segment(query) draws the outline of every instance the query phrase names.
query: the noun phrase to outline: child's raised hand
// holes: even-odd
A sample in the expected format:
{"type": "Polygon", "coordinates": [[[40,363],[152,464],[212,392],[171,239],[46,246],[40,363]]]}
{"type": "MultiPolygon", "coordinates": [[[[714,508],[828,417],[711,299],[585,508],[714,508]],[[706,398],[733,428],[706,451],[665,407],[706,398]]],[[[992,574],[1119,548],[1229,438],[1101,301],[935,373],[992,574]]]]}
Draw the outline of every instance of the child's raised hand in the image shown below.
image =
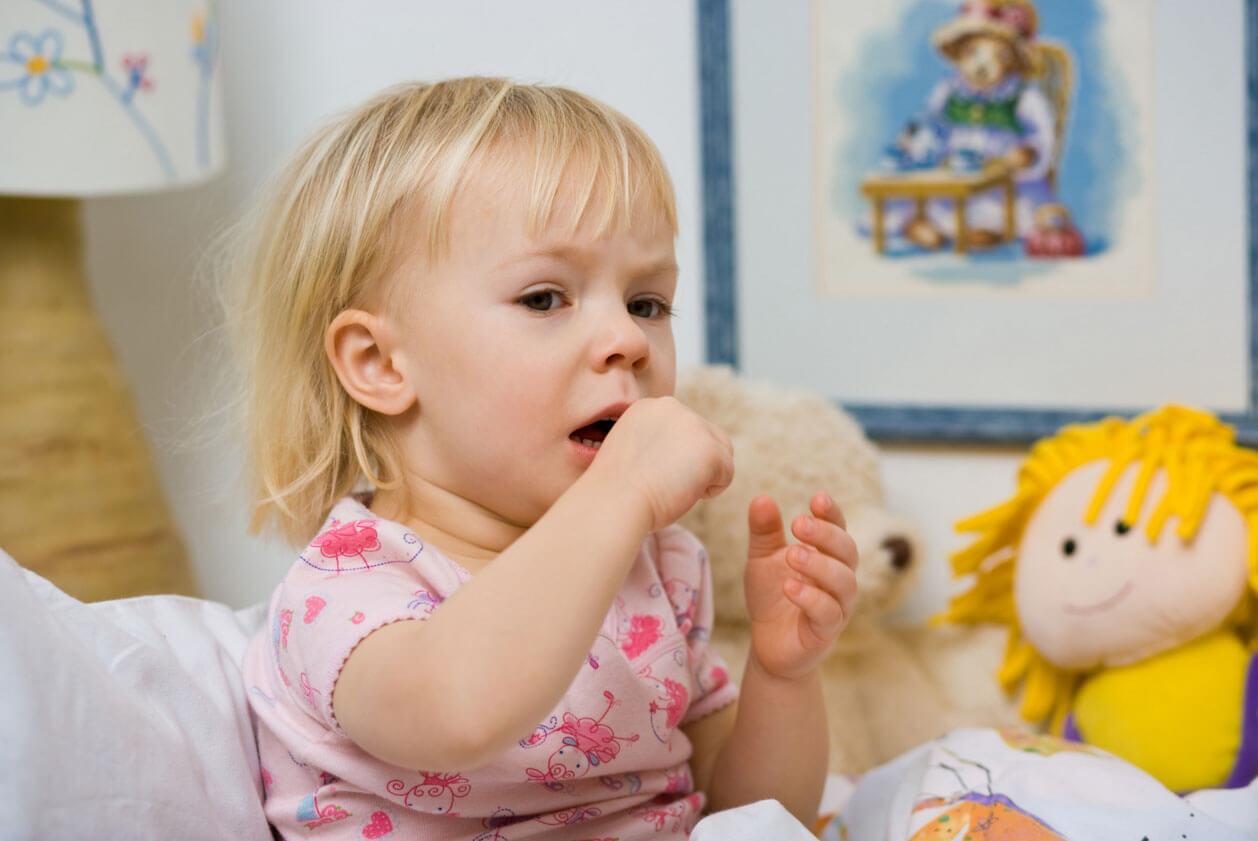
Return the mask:
{"type": "Polygon", "coordinates": [[[745,596],[752,629],[752,654],[767,673],[786,679],[802,678],[819,664],[850,619],[857,593],[855,571],[858,561],[857,547],[846,530],[843,514],[827,493],[821,492],[813,496],[810,504],[813,516],[799,516],[792,524],[792,532],[802,543],[788,545],[778,507],[772,497],[761,495],[750,501],[748,517],[750,536],[748,561],[745,573],[745,596]]]}
{"type": "Polygon", "coordinates": [[[732,481],[734,470],[732,445],[725,433],[672,396],[640,399],[631,404],[609,432],[589,470],[595,471],[632,490],[649,509],[653,531],[670,525],[682,516],[700,499],[718,496],[732,481]]]}

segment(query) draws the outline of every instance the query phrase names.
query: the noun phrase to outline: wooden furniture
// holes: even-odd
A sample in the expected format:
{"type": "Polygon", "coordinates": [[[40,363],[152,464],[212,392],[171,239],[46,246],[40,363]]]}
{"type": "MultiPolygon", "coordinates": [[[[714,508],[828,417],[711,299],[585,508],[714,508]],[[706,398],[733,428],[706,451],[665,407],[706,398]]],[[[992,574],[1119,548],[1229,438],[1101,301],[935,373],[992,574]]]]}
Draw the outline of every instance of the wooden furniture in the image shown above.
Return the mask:
{"type": "Polygon", "coordinates": [[[1073,88],[1073,68],[1070,55],[1064,45],[1042,40],[1036,46],[1036,71],[1034,77],[1053,106],[1055,135],[1054,156],[1047,173],[1047,178],[1052,189],[1056,191],[1058,170],[1064,145],[1073,88]]]}
{"type": "Polygon", "coordinates": [[[0,548],[74,597],[86,602],[149,593],[197,593],[185,550],[161,490],[127,383],[115,360],[107,335],[90,302],[82,261],[81,202],[76,199],[0,197],[0,443],[0,548]]]}
{"type": "Polygon", "coordinates": [[[927,201],[934,198],[953,199],[956,224],[955,249],[956,253],[966,253],[968,249],[968,228],[966,219],[967,199],[997,187],[1004,188],[1005,223],[1004,238],[1011,241],[1016,235],[1015,218],[1015,190],[1013,169],[1004,160],[991,160],[986,163],[981,171],[973,173],[961,173],[941,168],[895,173],[881,173],[867,177],[862,183],[862,193],[871,200],[873,207],[873,236],[875,251],[880,254],[885,253],[885,206],[888,199],[901,198],[915,200],[918,216],[924,215],[927,201]]]}

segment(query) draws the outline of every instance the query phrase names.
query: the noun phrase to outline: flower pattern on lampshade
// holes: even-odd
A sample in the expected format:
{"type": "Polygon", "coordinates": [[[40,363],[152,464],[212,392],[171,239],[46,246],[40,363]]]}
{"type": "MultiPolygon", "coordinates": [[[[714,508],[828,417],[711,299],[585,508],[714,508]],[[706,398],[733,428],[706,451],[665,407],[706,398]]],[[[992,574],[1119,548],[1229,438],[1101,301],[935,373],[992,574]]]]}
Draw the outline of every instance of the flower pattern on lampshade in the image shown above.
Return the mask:
{"type": "Polygon", "coordinates": [[[0,192],[82,194],[172,186],[201,180],[219,167],[222,157],[221,120],[217,118],[218,21],[202,0],[6,0],[0,7],[0,122],[17,153],[6,166],[0,161],[0,192]]]}

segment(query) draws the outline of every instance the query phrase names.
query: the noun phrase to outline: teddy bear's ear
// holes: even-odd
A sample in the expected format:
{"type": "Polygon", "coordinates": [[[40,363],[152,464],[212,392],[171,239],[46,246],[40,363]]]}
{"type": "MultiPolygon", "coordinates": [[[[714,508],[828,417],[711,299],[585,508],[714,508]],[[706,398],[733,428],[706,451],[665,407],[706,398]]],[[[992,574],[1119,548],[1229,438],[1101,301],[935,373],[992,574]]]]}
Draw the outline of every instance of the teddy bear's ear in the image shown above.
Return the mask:
{"type": "Polygon", "coordinates": [[[679,379],[674,396],[691,409],[728,432],[744,414],[747,407],[747,394],[745,384],[728,364],[711,366],[698,366],[683,373],[679,379]]]}

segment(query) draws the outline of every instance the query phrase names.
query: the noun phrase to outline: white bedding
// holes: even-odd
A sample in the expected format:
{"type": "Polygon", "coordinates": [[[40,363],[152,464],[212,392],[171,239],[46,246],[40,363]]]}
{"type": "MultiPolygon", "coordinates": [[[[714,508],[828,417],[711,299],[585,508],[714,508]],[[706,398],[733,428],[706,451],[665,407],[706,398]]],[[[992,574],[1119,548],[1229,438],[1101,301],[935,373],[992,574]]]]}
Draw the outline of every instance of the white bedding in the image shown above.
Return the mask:
{"type": "Polygon", "coordinates": [[[236,841],[270,841],[271,835],[262,812],[257,754],[238,665],[244,646],[263,615],[258,609],[236,613],[223,604],[176,596],[151,596],[84,605],[0,553],[0,787],[0,837],[16,839],[232,839],[236,841]]]}
{"type": "MultiPolygon", "coordinates": [[[[263,618],[262,604],[243,612],[200,599],[161,595],[86,605],[74,600],[0,551],[0,676],[0,812],[4,838],[229,838],[238,841],[268,841],[271,837],[261,809],[256,750],[238,665],[244,646],[263,618]]],[[[1258,781],[1241,790],[1200,791],[1182,799],[1130,764],[1097,750],[1006,731],[964,729],[919,747],[853,781],[832,774],[822,800],[822,813],[840,811],[821,836],[828,841],[912,841],[929,838],[982,841],[981,822],[999,820],[1007,832],[1015,822],[1018,830],[999,838],[1156,841],[1258,841],[1258,781]]],[[[691,837],[697,841],[733,841],[744,838],[804,839],[811,836],[773,800],[705,818],[691,837]]]]}
{"type": "Polygon", "coordinates": [[[826,826],[822,841],[908,841],[1013,838],[1035,841],[1064,838],[1073,841],[1142,841],[1255,841],[1258,837],[1258,780],[1244,789],[1203,790],[1181,798],[1135,766],[1097,749],[1013,730],[970,729],[956,731],[906,753],[860,778],[838,818],[826,826]]]}

